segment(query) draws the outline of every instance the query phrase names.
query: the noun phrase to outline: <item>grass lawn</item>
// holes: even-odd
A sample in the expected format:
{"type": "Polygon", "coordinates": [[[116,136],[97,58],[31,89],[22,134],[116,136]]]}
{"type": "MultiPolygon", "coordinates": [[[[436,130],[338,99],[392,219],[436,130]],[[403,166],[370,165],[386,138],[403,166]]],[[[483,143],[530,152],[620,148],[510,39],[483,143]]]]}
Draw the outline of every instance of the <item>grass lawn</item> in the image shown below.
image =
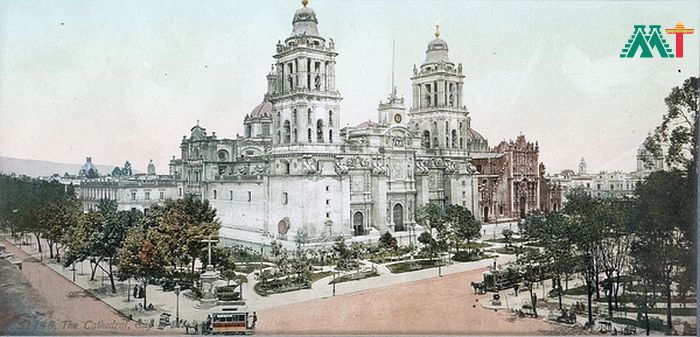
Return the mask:
{"type": "MultiPolygon", "coordinates": [[[[499,238],[497,239],[491,239],[483,240],[487,242],[498,243],[508,243],[508,241],[504,238],[499,238]]],[[[526,242],[526,240],[522,238],[512,238],[510,242],[511,243],[515,243],[526,242]]]]}
{"type": "Polygon", "coordinates": [[[309,281],[302,281],[293,276],[283,279],[277,279],[269,280],[265,283],[259,282],[255,284],[254,289],[256,293],[262,296],[266,296],[270,294],[282,293],[311,288],[311,283],[312,283],[324,277],[332,275],[332,272],[327,271],[323,272],[311,273],[309,281]]]}
{"type": "Polygon", "coordinates": [[[465,249],[474,249],[476,248],[481,249],[491,247],[494,245],[484,242],[470,242],[469,245],[465,244],[462,245],[462,248],[465,249]]]}
{"type": "MultiPolygon", "coordinates": [[[[615,323],[629,325],[637,327],[642,329],[642,331],[637,331],[637,335],[644,335],[644,329],[646,329],[646,321],[638,321],[634,319],[619,317],[614,317],[609,320],[615,323]]],[[[650,330],[660,331],[666,333],[667,329],[663,322],[659,318],[650,318],[650,330]]]]}
{"type": "Polygon", "coordinates": [[[584,285],[577,287],[568,289],[563,292],[563,295],[582,296],[586,296],[587,294],[587,289],[586,285],[584,285]]]}
{"type": "MultiPolygon", "coordinates": [[[[369,259],[369,261],[370,261],[376,264],[381,264],[389,262],[395,262],[404,260],[403,258],[392,255],[388,256],[377,256],[369,259]]],[[[409,258],[411,257],[406,257],[409,258]]]]}
{"type": "Polygon", "coordinates": [[[402,273],[414,271],[442,266],[446,265],[445,261],[439,260],[432,260],[434,261],[426,260],[418,260],[414,261],[409,261],[390,264],[386,266],[392,273],[402,273]]]}
{"type": "MultiPolygon", "coordinates": [[[[696,308],[671,308],[672,316],[696,316],[696,308]]],[[[654,308],[649,308],[649,314],[666,314],[666,307],[656,307],[654,308]]],[[[638,313],[643,310],[639,308],[629,307],[624,308],[619,308],[614,311],[638,313]]]]}
{"type": "MultiPolygon", "coordinates": [[[[515,248],[516,247],[513,246],[509,247],[500,247],[488,250],[486,251],[497,252],[495,253],[505,254],[509,254],[511,255],[515,254],[515,248]]],[[[523,247],[522,255],[528,252],[529,251],[538,251],[538,249],[536,248],[527,247],[523,247]]]]}
{"type": "Polygon", "coordinates": [[[330,276],[333,274],[331,271],[324,271],[320,272],[312,273],[310,277],[312,283],[321,279],[325,277],[330,276]]]}
{"type": "Polygon", "coordinates": [[[483,252],[479,252],[479,255],[469,254],[465,251],[460,251],[460,252],[453,255],[452,255],[451,259],[454,261],[459,262],[469,262],[492,258],[497,257],[496,255],[487,254],[483,252]]]}
{"type": "Polygon", "coordinates": [[[260,269],[266,267],[266,265],[258,263],[250,263],[246,264],[236,264],[234,270],[237,272],[248,274],[258,269],[260,269]]]}
{"type": "Polygon", "coordinates": [[[329,284],[346,282],[358,280],[373,277],[379,276],[379,275],[376,271],[372,270],[368,271],[366,271],[358,272],[341,276],[336,278],[335,280],[330,280],[329,284]]]}

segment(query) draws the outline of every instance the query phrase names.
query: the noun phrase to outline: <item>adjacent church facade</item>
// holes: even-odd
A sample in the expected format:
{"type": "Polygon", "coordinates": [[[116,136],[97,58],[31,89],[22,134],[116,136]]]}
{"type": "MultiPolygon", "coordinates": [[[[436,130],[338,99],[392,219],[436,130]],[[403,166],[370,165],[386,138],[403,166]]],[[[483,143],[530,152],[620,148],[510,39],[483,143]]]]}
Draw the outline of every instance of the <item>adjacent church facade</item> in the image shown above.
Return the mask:
{"type": "Polygon", "coordinates": [[[316,13],[306,4],[294,14],[291,36],[276,45],[275,61],[266,77],[267,89],[262,102],[244,117],[243,135],[233,139],[220,138],[197,123],[180,142],[180,157],[170,161],[170,173],[177,184],[177,197],[193,196],[208,200],[216,210],[222,224],[222,233],[238,233],[244,238],[246,233],[291,240],[301,229],[313,238],[376,235],[386,232],[402,232],[416,228],[414,216],[416,209],[428,203],[463,205],[484,222],[515,221],[534,210],[551,211],[561,208],[561,187],[544,179],[544,167],[538,160],[539,147],[520,136],[515,140],[489,147],[487,140],[471,127],[471,117],[463,98],[464,77],[462,66],[449,60],[447,44],[436,30],[435,38],[428,44],[425,60],[413,69],[411,106],[407,107],[394,87],[386,100],[379,103],[377,121],[368,121],[353,127],[340,127],[342,94],[336,89],[336,50],[333,40],[324,38],[319,32],[316,13]]]}

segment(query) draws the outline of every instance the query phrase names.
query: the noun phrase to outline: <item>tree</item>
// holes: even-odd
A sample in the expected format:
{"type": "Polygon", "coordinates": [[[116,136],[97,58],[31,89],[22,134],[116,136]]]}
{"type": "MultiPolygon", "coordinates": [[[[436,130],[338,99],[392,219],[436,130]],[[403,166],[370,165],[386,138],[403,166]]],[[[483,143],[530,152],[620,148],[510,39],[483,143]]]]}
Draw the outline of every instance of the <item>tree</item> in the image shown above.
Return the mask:
{"type": "Polygon", "coordinates": [[[390,232],[385,232],[379,239],[379,243],[382,248],[386,249],[390,249],[396,251],[398,248],[398,241],[394,238],[390,232]]]}
{"type": "Polygon", "coordinates": [[[502,230],[502,234],[506,242],[506,247],[510,247],[512,245],[512,241],[514,233],[513,231],[507,228],[502,230]]]}
{"type": "Polygon", "coordinates": [[[60,246],[69,240],[66,236],[69,229],[76,226],[80,215],[80,203],[74,195],[61,200],[55,201],[49,204],[45,211],[44,216],[50,218],[48,226],[44,235],[48,245],[50,258],[54,258],[53,249],[54,245],[56,250],[55,259],[60,262],[60,246]]]}
{"type": "MultiPolygon", "coordinates": [[[[561,282],[562,276],[567,283],[570,275],[575,272],[575,262],[571,246],[573,239],[570,234],[569,227],[566,219],[562,214],[554,212],[549,214],[545,219],[541,213],[531,213],[526,219],[523,227],[526,231],[522,232],[531,239],[537,241],[543,248],[539,261],[551,272],[556,284],[556,289],[559,301],[559,308],[562,309],[562,287],[561,282]]],[[[529,256],[526,254],[523,264],[530,263],[529,256]]],[[[568,290],[568,282],[566,287],[568,290]]]]}
{"type": "Polygon", "coordinates": [[[588,193],[580,189],[574,189],[567,196],[568,201],[564,208],[563,212],[567,216],[568,222],[569,235],[574,251],[574,259],[584,279],[587,291],[588,309],[588,324],[590,328],[593,324],[592,303],[592,298],[598,287],[598,260],[602,229],[600,219],[600,203],[596,200],[591,198],[588,193]]]}
{"type": "Polygon", "coordinates": [[[207,244],[201,241],[205,239],[218,236],[220,225],[216,218],[216,210],[212,208],[208,201],[202,201],[196,198],[187,197],[183,199],[166,200],[163,205],[156,205],[150,209],[144,220],[146,227],[153,230],[152,236],[158,240],[154,241],[163,249],[171,252],[173,258],[168,260],[168,265],[175,269],[182,268],[189,263],[193,274],[194,272],[196,259],[202,259],[206,256],[207,244]]]}
{"type": "Polygon", "coordinates": [[[448,226],[449,235],[448,233],[449,240],[455,245],[458,254],[461,246],[465,240],[468,247],[471,240],[481,237],[481,224],[472,214],[468,209],[460,205],[447,205],[445,209],[445,215],[444,217],[448,226]]]}
{"type": "Polygon", "coordinates": [[[633,207],[632,222],[636,237],[633,254],[639,263],[650,263],[654,271],[637,266],[637,270],[643,270],[651,275],[660,275],[667,306],[666,320],[668,329],[672,329],[672,312],[671,308],[672,294],[672,286],[686,270],[693,270],[691,266],[694,262],[694,246],[696,231],[694,203],[689,203],[688,199],[694,199],[694,189],[685,173],[679,170],[655,172],[648,176],[642,183],[637,186],[635,203],[633,207]],[[645,250],[657,252],[653,260],[648,260],[648,254],[645,250]]]}
{"type": "Polygon", "coordinates": [[[415,214],[415,218],[417,223],[425,228],[429,230],[444,223],[443,212],[442,208],[438,205],[433,203],[428,203],[416,209],[415,214]]]}
{"type": "Polygon", "coordinates": [[[615,309],[618,305],[618,299],[617,295],[618,291],[620,274],[625,267],[629,252],[630,243],[628,231],[629,223],[629,209],[630,201],[626,199],[608,199],[601,200],[601,212],[599,215],[603,232],[603,236],[600,248],[600,265],[606,276],[605,287],[608,305],[608,311],[611,318],[613,315],[613,298],[615,303],[615,309]]]}
{"type": "Polygon", "coordinates": [[[653,160],[663,158],[669,168],[689,169],[693,164],[697,156],[696,137],[698,118],[697,113],[698,109],[699,81],[697,77],[690,77],[679,87],[674,87],[665,99],[667,112],[662,118],[662,122],[645,141],[645,148],[652,154],[652,158],[647,158],[647,165],[652,165],[653,160]]]}
{"type": "Polygon", "coordinates": [[[230,247],[213,247],[212,252],[212,264],[216,269],[220,270],[222,275],[228,279],[228,282],[236,277],[235,268],[236,263],[234,255],[230,247]]]}
{"type": "Polygon", "coordinates": [[[424,231],[419,235],[417,239],[423,246],[422,250],[428,255],[431,261],[436,257],[439,252],[444,250],[444,247],[441,247],[439,241],[436,240],[429,231],[424,231]]]}
{"type": "Polygon", "coordinates": [[[101,269],[109,276],[112,293],[116,293],[113,267],[116,263],[118,253],[123,244],[129,229],[135,226],[140,222],[142,215],[139,211],[117,211],[116,201],[108,199],[101,199],[97,211],[86,214],[70,234],[71,239],[67,242],[68,251],[64,263],[65,267],[73,263],[90,259],[92,269],[91,280],[93,279],[97,268],[101,269]],[[108,261],[108,266],[107,270],[102,266],[101,261],[108,261]]]}
{"type": "Polygon", "coordinates": [[[147,297],[145,291],[150,280],[165,275],[166,271],[165,267],[171,258],[170,253],[159,247],[152,236],[154,229],[149,229],[142,225],[138,225],[128,230],[124,243],[118,252],[118,278],[122,281],[132,278],[143,283],[144,291],[143,306],[147,308],[147,297]]]}

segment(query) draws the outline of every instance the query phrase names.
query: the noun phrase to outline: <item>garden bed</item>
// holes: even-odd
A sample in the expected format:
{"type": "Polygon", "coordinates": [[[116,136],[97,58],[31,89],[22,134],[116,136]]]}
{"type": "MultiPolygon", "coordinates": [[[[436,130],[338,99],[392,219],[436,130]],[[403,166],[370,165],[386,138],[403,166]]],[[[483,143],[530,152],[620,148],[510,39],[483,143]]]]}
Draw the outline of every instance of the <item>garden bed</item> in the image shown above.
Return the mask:
{"type": "Polygon", "coordinates": [[[312,283],[333,274],[329,271],[323,271],[325,272],[311,273],[309,280],[305,280],[298,278],[295,276],[291,276],[281,279],[272,279],[265,282],[259,282],[255,284],[254,289],[256,293],[262,296],[266,296],[271,294],[282,293],[311,288],[312,283]]]}
{"type": "Polygon", "coordinates": [[[447,263],[441,260],[416,260],[414,261],[409,261],[390,264],[386,266],[392,273],[402,273],[414,271],[442,266],[445,266],[447,263]]]}
{"type": "Polygon", "coordinates": [[[496,257],[498,256],[494,255],[486,254],[482,252],[477,253],[471,252],[461,251],[455,254],[450,258],[454,261],[459,262],[469,262],[492,258],[496,257]]]}
{"type": "Polygon", "coordinates": [[[370,270],[368,271],[363,271],[345,275],[338,277],[335,279],[330,281],[329,284],[346,282],[359,280],[374,277],[379,276],[378,272],[374,270],[370,270]]]}

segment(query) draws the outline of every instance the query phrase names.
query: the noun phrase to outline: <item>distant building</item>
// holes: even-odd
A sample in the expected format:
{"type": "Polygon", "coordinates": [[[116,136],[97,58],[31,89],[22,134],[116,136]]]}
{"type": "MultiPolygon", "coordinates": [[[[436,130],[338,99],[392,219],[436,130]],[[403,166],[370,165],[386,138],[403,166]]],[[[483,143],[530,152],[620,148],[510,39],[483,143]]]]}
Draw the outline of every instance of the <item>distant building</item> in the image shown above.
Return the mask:
{"type": "Polygon", "coordinates": [[[615,198],[632,197],[637,186],[646,176],[655,171],[663,170],[665,167],[662,159],[654,159],[642,144],[638,149],[637,154],[637,170],[629,173],[625,172],[617,171],[610,172],[602,171],[596,174],[588,174],[584,157],[579,164],[579,170],[576,175],[572,170],[564,170],[560,173],[552,176],[548,176],[548,179],[559,184],[567,191],[576,188],[580,188],[586,191],[593,197],[611,197],[615,198]]]}
{"type": "Polygon", "coordinates": [[[156,204],[162,202],[167,199],[176,199],[178,196],[177,184],[170,175],[155,175],[155,167],[151,161],[148,166],[148,174],[138,174],[126,176],[104,176],[96,178],[89,178],[85,177],[80,179],[80,188],[78,194],[79,199],[82,204],[84,213],[96,210],[102,198],[113,200],[117,202],[118,210],[137,210],[144,211],[156,204]]]}

